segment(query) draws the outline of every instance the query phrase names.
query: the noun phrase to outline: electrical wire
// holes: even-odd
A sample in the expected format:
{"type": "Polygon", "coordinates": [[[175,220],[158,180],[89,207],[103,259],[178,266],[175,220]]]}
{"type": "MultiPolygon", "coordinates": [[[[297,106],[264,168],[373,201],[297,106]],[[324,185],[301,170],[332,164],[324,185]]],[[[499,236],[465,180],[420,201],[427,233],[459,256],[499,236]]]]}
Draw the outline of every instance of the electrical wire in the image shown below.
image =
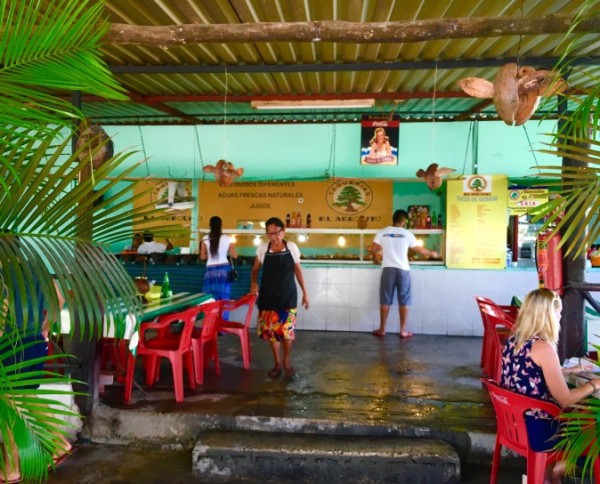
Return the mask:
{"type": "Polygon", "coordinates": [[[141,125],[138,125],[138,129],[139,131],[142,149],[144,157],[144,161],[147,171],[147,176],[150,177],[150,172],[148,163],[148,159],[145,146],[141,125]]]}
{"type": "Polygon", "coordinates": [[[539,167],[538,161],[536,157],[534,148],[533,147],[529,136],[526,127],[524,123],[522,126],[526,136],[530,150],[533,156],[535,163],[536,167],[540,168],[539,167]]]}
{"type": "Polygon", "coordinates": [[[336,125],[332,123],[332,139],[330,147],[330,151],[329,162],[327,169],[325,171],[325,177],[328,178],[330,177],[330,171],[332,168],[333,178],[335,178],[335,155],[336,133],[336,125]]]}
{"type": "Polygon", "coordinates": [[[465,152],[463,166],[461,175],[462,177],[465,173],[469,148],[473,131],[474,121],[471,121],[469,125],[469,130],[467,138],[467,142],[465,152]]]}
{"type": "Polygon", "coordinates": [[[432,115],[431,113],[432,121],[431,145],[431,149],[432,161],[433,163],[437,162],[436,139],[435,113],[436,104],[437,86],[438,65],[436,60],[435,64],[434,77],[433,89],[432,102],[432,115]]]}
{"type": "MultiPolygon", "coordinates": [[[[204,171],[204,166],[199,136],[197,125],[194,125],[195,138],[196,142],[198,155],[202,170],[202,179],[204,182],[206,175],[204,171]]],[[[196,150],[194,150],[194,175],[195,177],[196,169],[196,150]]]]}
{"type": "Polygon", "coordinates": [[[223,159],[228,160],[227,156],[228,146],[228,141],[226,129],[227,121],[227,107],[228,85],[228,78],[227,65],[224,69],[225,75],[225,84],[224,101],[223,112],[224,144],[224,154],[223,159]]]}

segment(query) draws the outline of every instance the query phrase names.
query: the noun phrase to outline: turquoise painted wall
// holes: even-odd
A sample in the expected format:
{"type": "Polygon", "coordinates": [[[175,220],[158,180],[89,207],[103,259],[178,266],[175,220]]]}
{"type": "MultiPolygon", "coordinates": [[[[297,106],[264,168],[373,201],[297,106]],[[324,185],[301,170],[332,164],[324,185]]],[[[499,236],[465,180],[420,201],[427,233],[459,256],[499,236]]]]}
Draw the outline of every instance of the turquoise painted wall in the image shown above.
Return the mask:
{"type": "MultiPolygon", "coordinates": [[[[455,169],[457,174],[472,173],[472,153],[469,135],[471,122],[437,122],[433,123],[405,123],[400,125],[399,138],[399,162],[397,166],[363,166],[359,165],[360,143],[360,124],[254,125],[144,126],[139,127],[105,126],[106,131],[112,136],[117,150],[134,149],[140,151],[132,160],[142,161],[146,155],[149,161],[137,169],[135,176],[146,176],[184,178],[203,178],[202,165],[214,165],[217,160],[224,158],[245,169],[244,180],[324,178],[328,176],[366,178],[417,179],[415,173],[420,168],[425,168],[432,162],[455,169]]],[[[509,127],[500,122],[479,122],[479,174],[506,174],[510,177],[522,177],[535,173],[530,169],[535,163],[525,132],[525,128],[535,150],[550,138],[542,134],[555,130],[555,123],[550,121],[539,123],[530,120],[526,127],[509,127]]],[[[539,153],[535,155],[540,164],[560,164],[560,158],[539,153]]]]}
{"type": "MultiPolygon", "coordinates": [[[[401,123],[399,130],[399,162],[397,166],[363,166],[359,164],[361,123],[349,124],[209,125],[187,126],[103,126],[114,141],[116,151],[137,150],[137,154],[130,158],[132,163],[147,160],[136,169],[132,176],[145,177],[203,179],[202,166],[213,165],[222,157],[245,169],[243,180],[324,178],[328,177],[381,178],[394,180],[393,205],[390,209],[390,221],[393,210],[411,205],[428,205],[437,213],[444,212],[443,195],[430,192],[422,181],[416,177],[416,171],[434,162],[456,170],[456,175],[473,173],[472,133],[474,124],[470,122],[436,122],[432,123],[401,123]]],[[[478,174],[506,174],[511,178],[522,178],[536,173],[530,168],[536,164],[531,148],[539,149],[551,138],[543,133],[551,133],[556,129],[553,121],[537,122],[529,121],[525,127],[510,127],[501,122],[478,122],[478,174]]],[[[536,153],[537,162],[542,165],[560,165],[561,159],[554,156],[536,153]]],[[[213,180],[210,173],[206,179],[213,180]]]]}

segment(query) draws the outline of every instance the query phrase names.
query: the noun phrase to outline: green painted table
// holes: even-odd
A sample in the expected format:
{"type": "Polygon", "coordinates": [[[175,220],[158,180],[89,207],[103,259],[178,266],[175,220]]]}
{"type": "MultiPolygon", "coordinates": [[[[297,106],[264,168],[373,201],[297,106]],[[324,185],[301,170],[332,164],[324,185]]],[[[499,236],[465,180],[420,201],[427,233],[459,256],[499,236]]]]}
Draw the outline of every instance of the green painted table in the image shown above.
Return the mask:
{"type": "MultiPolygon", "coordinates": [[[[207,293],[196,293],[182,292],[173,295],[170,299],[158,299],[145,304],[143,307],[143,313],[140,321],[134,314],[123,314],[122,318],[117,315],[116,317],[121,324],[117,325],[112,314],[105,316],[103,327],[103,338],[130,339],[139,327],[139,323],[151,321],[160,316],[172,312],[177,312],[192,306],[202,304],[213,300],[212,295],[207,293]]],[[[60,328],[56,328],[55,333],[70,334],[71,330],[71,324],[70,315],[68,309],[61,310],[60,328]]]]}
{"type": "Polygon", "coordinates": [[[177,312],[188,308],[189,307],[202,304],[212,300],[212,295],[205,293],[193,293],[183,292],[175,294],[170,298],[166,299],[159,299],[146,303],[143,308],[143,313],[142,322],[150,321],[161,315],[173,312],[177,312]]]}

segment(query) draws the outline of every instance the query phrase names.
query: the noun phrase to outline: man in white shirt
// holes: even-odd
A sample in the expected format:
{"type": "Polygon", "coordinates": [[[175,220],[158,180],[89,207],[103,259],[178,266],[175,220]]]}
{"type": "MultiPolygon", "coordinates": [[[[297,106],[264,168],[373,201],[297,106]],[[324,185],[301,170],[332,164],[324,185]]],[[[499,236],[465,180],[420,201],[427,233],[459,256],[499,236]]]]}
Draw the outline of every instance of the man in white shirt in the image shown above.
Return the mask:
{"type": "Polygon", "coordinates": [[[381,264],[383,268],[381,273],[380,292],[380,329],[373,331],[373,335],[380,337],[385,337],[385,328],[390,306],[396,292],[399,306],[400,326],[399,337],[404,338],[412,337],[413,333],[405,329],[408,315],[408,307],[411,301],[411,290],[410,267],[407,253],[412,250],[428,257],[437,258],[438,254],[419,245],[413,233],[404,228],[409,217],[405,210],[396,210],[393,215],[393,225],[380,230],[375,236],[371,249],[372,259],[375,264],[381,264]],[[378,252],[382,251],[382,260],[378,261],[378,252]]]}
{"type": "Polygon", "coordinates": [[[138,254],[164,253],[167,250],[173,249],[173,245],[168,238],[166,240],[167,244],[162,243],[153,241],[153,234],[149,233],[144,233],[143,236],[144,242],[139,246],[137,250],[138,254]]]}

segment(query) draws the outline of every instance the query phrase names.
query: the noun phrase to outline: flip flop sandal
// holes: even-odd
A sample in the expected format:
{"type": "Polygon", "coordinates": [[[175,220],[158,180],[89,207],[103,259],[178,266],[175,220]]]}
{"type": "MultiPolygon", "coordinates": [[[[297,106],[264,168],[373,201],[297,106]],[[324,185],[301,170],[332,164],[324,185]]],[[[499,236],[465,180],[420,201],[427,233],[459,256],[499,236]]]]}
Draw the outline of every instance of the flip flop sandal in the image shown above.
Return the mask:
{"type": "Polygon", "coordinates": [[[294,368],[292,367],[291,367],[285,370],[285,377],[288,378],[292,378],[295,374],[296,372],[294,368]]]}
{"type": "Polygon", "coordinates": [[[281,375],[282,371],[281,368],[274,367],[268,372],[268,376],[272,378],[277,378],[281,375]]]}
{"type": "Polygon", "coordinates": [[[11,479],[0,480],[3,484],[16,484],[22,482],[22,478],[19,474],[19,476],[10,478],[11,479]]]}
{"type": "Polygon", "coordinates": [[[53,465],[49,467],[53,468],[52,467],[56,468],[57,467],[67,459],[71,456],[72,456],[75,451],[75,448],[71,447],[69,450],[62,454],[53,458],[53,465]]]}

